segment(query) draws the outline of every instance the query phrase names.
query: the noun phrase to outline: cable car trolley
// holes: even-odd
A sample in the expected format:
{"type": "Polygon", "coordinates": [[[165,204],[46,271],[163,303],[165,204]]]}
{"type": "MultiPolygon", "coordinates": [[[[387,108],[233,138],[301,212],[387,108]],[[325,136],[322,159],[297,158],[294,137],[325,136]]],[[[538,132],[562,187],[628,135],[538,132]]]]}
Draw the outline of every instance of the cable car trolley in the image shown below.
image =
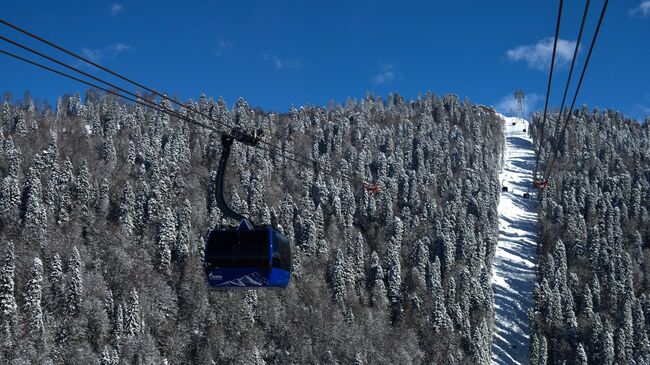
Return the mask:
{"type": "Polygon", "coordinates": [[[541,190],[548,187],[549,185],[549,183],[548,179],[543,179],[543,181],[539,179],[534,179],[533,184],[533,186],[537,189],[541,190]]]}
{"type": "Polygon", "coordinates": [[[230,134],[222,133],[222,152],[217,172],[215,194],[218,207],[226,217],[234,219],[240,222],[238,227],[215,227],[209,234],[205,245],[204,265],[207,281],[210,286],[216,288],[286,288],[291,276],[291,252],[289,243],[286,236],[271,226],[261,226],[255,225],[247,218],[232,210],[226,202],[223,195],[224,185],[224,178],[232,144],[234,140],[254,147],[260,140],[262,136],[260,129],[250,134],[239,128],[234,128],[230,134]]]}

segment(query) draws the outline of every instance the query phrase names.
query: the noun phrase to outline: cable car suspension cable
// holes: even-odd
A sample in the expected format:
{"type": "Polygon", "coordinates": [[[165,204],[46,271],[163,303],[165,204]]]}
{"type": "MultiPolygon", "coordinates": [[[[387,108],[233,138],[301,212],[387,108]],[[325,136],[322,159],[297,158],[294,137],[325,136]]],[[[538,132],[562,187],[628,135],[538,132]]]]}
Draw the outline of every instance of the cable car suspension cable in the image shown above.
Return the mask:
{"type": "MultiPolygon", "coordinates": [[[[45,70],[70,79],[115,96],[135,103],[143,106],[152,108],[158,111],[195,125],[211,130],[222,135],[228,135],[226,132],[220,131],[213,127],[194,120],[175,111],[145,99],[126,96],[114,91],[101,86],[47,66],[32,60],[27,59],[23,57],[0,48],[0,53],[4,54],[32,65],[45,70]]],[[[262,146],[256,145],[254,147],[270,153],[274,152],[294,162],[305,165],[304,161],[301,161],[277,151],[262,146]]],[[[349,178],[345,175],[331,171],[323,171],[323,173],[349,180],[349,178]]]]}
{"type": "Polygon", "coordinates": [[[556,23],[552,55],[548,81],[547,86],[547,90],[544,110],[541,130],[540,141],[540,146],[536,158],[535,167],[533,171],[533,180],[536,181],[537,179],[537,175],[540,158],[542,152],[541,147],[543,145],[544,135],[550,92],[555,62],[556,55],[557,45],[559,34],[562,13],[563,7],[563,0],[560,0],[560,3],[556,23]]]}
{"type": "MultiPolygon", "coordinates": [[[[564,91],[563,96],[559,110],[558,116],[556,119],[555,127],[555,131],[553,136],[553,140],[557,143],[558,131],[559,126],[558,121],[562,120],[566,98],[570,85],[575,64],[580,46],[585,23],[587,17],[590,4],[590,0],[586,0],[585,7],[582,18],[578,36],[576,42],[569,72],[564,91]]],[[[545,187],[549,184],[547,178],[543,178],[542,182],[536,182],[545,187]]],[[[543,138],[540,141],[540,150],[543,143],[543,138]]],[[[551,143],[551,151],[553,151],[553,146],[551,143]]],[[[550,159],[550,153],[549,156],[550,159]]]]}
{"type": "MultiPolygon", "coordinates": [[[[145,99],[138,95],[97,77],[44,54],[26,46],[0,35],[0,39],[26,50],[37,55],[74,71],[85,76],[102,83],[131,96],[127,97],[93,83],[91,83],[65,73],[24,58],[6,51],[2,51],[2,53],[39,67],[57,74],[85,84],[121,98],[131,101],[144,106],[153,108],[159,111],[178,118],[187,122],[220,134],[234,134],[234,131],[238,131],[241,129],[236,127],[231,127],[229,132],[224,132],[204,123],[199,122],[183,115],[174,110],[158,104],[152,101],[145,99]]],[[[295,162],[301,162],[288,156],[284,156],[295,162]]],[[[261,149],[271,152],[269,149],[263,148],[261,149]]]]}
{"type": "MultiPolygon", "coordinates": [[[[585,22],[588,14],[588,10],[590,5],[590,0],[587,0],[586,3],[576,43],[569,72],[562,100],[561,105],[559,109],[559,113],[558,120],[562,121],[562,117],[566,100],[566,98],[572,77],[572,75],[577,57],[577,54],[579,49],[582,36],[584,29],[585,22]]],[[[557,137],[557,129],[555,134],[554,132],[554,138],[557,137]]]]}
{"type": "Polygon", "coordinates": [[[588,53],[581,74],[580,78],[573,97],[571,105],[566,115],[565,121],[559,137],[555,142],[555,147],[552,151],[550,162],[544,176],[544,180],[548,179],[552,171],[556,159],[560,144],[563,140],[569,120],[573,112],[573,109],[586,72],[601,26],[605,15],[609,0],[605,0],[597,25],[594,35],[592,39],[588,53]]]}
{"type": "MultiPolygon", "coordinates": [[[[133,80],[65,48],[43,38],[20,27],[4,20],[0,18],[0,22],[9,27],[28,36],[48,45],[69,55],[119,78],[145,90],[172,103],[202,116],[207,119],[225,127],[229,130],[237,128],[224,122],[215,119],[203,112],[194,108],[181,103],[155,90],[133,80]]],[[[334,171],[334,167],[328,166],[323,169],[318,166],[323,164],[312,158],[306,157],[290,151],[286,151],[283,156],[288,158],[287,154],[292,154],[294,159],[305,160],[317,170],[326,171],[330,170],[330,176],[334,171]]],[[[343,173],[339,173],[334,176],[345,176],[346,179],[352,182],[367,184],[364,180],[353,175],[343,173]]],[[[282,147],[271,143],[262,139],[260,143],[264,144],[274,149],[282,151],[282,147]]],[[[124,90],[93,76],[89,76],[96,80],[121,90],[124,90]]],[[[70,66],[64,65],[64,66],[86,75],[88,75],[70,66]]],[[[12,42],[3,37],[1,38],[14,44],[17,42],[12,42]]],[[[18,46],[29,50],[27,46],[18,46]]],[[[34,53],[37,51],[29,51],[34,53]]],[[[135,94],[127,92],[132,95],[135,94]]],[[[61,62],[56,62],[62,64],[61,62]]]]}

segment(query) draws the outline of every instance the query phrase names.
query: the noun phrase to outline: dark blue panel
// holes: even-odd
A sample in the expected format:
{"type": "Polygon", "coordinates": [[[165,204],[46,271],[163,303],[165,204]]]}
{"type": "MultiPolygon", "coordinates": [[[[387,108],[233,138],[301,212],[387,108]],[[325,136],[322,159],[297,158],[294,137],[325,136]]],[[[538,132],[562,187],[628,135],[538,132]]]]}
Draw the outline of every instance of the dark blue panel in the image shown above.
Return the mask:
{"type": "Polygon", "coordinates": [[[270,283],[270,286],[277,287],[283,287],[283,288],[287,286],[290,279],[291,274],[289,271],[280,269],[272,268],[269,279],[270,283]]]}

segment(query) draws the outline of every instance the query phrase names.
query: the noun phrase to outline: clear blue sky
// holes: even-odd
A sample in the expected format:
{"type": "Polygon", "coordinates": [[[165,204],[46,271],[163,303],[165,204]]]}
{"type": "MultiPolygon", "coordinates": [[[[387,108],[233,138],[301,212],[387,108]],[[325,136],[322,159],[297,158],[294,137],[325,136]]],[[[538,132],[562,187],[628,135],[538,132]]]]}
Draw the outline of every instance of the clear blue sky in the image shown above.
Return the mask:
{"type": "MultiPolygon", "coordinates": [[[[183,98],[197,99],[201,93],[224,97],[229,104],[242,95],[251,104],[268,110],[285,111],[292,105],[327,105],[329,101],[344,102],[347,97],[360,98],[368,91],[384,96],[394,91],[410,99],[429,90],[437,94],[455,93],[474,102],[497,106],[506,113],[509,96],[519,87],[527,91],[530,109],[542,108],[546,85],[548,54],[545,39],[553,34],[558,1],[321,1],[132,1],[7,1],[3,3],[2,18],[33,31],[155,88],[183,98]]],[[[637,119],[650,113],[650,0],[616,0],[611,2],[577,105],[585,103],[592,107],[613,107],[637,119]]],[[[10,91],[18,99],[26,89],[36,98],[54,103],[56,96],[77,91],[85,91],[85,87],[0,55],[0,92],[10,91]]],[[[584,5],[583,1],[566,1],[561,33],[563,54],[552,94],[552,105],[559,105],[568,69],[568,62],[584,5]]],[[[585,56],[603,0],[593,0],[580,55],[580,68],[585,56]]],[[[6,27],[1,26],[0,34],[35,44],[6,27]]],[[[3,49],[14,49],[1,41],[3,49]]]]}

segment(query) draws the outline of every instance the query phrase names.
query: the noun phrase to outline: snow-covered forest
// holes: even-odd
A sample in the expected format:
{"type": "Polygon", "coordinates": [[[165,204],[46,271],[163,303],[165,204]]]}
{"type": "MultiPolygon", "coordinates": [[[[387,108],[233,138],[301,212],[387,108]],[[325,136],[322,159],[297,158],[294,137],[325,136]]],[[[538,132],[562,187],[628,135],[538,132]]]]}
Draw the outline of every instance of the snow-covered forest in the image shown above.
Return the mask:
{"type": "MultiPolygon", "coordinates": [[[[291,108],[288,113],[272,114],[250,108],[242,98],[233,107],[203,96],[191,105],[221,121],[259,128],[287,150],[319,160],[324,165],[380,183],[381,193],[373,196],[348,181],[319,173],[271,152],[234,144],[227,185],[230,204],[259,223],[273,223],[291,239],[294,273],[287,290],[229,291],[208,289],[203,276],[202,259],[205,234],[223,219],[213,196],[216,165],[221,152],[219,136],[145,107],[118,102],[115,98],[90,92],[60,99],[56,108],[34,103],[30,97],[3,102],[0,128],[0,364],[420,364],[489,364],[494,316],[490,269],[497,237],[498,176],[503,145],[502,124],[494,112],[449,95],[441,98],[429,94],[408,102],[398,95],[350,100],[344,106],[291,108]]],[[[559,359],[568,357],[580,342],[589,356],[610,356],[601,349],[615,347],[615,359],[636,359],[647,346],[644,318],[650,318],[645,297],[643,246],[648,240],[648,132],[607,114],[609,128],[600,116],[582,115],[587,124],[569,138],[580,138],[583,149],[564,156],[556,181],[562,181],[568,192],[557,197],[555,187],[545,195],[545,251],[555,255],[546,259],[538,296],[540,312],[535,327],[537,340],[559,359]],[[574,157],[592,170],[579,176],[568,164],[574,157]],[[575,229],[581,239],[555,245],[558,237],[568,237],[575,229]],[[572,314],[576,330],[559,327],[572,314]],[[579,311],[566,310],[569,299],[579,311]],[[589,281],[590,292],[579,282],[589,281]]],[[[180,108],[179,112],[209,125],[211,121],[180,108]]]]}
{"type": "MultiPolygon", "coordinates": [[[[558,162],[551,176],[550,188],[544,191],[540,200],[540,259],[538,281],[535,290],[535,307],[531,315],[531,364],[650,364],[650,344],[648,337],[650,318],[650,276],[650,143],[650,125],[646,122],[643,126],[612,111],[589,111],[584,108],[575,112],[564,139],[559,144],[558,162]]],[[[541,117],[537,114],[533,133],[536,143],[540,145],[541,117]]],[[[549,154],[553,137],[544,138],[542,156],[549,154]]],[[[555,124],[551,123],[551,128],[547,125],[546,135],[554,136],[555,124]]]]}

